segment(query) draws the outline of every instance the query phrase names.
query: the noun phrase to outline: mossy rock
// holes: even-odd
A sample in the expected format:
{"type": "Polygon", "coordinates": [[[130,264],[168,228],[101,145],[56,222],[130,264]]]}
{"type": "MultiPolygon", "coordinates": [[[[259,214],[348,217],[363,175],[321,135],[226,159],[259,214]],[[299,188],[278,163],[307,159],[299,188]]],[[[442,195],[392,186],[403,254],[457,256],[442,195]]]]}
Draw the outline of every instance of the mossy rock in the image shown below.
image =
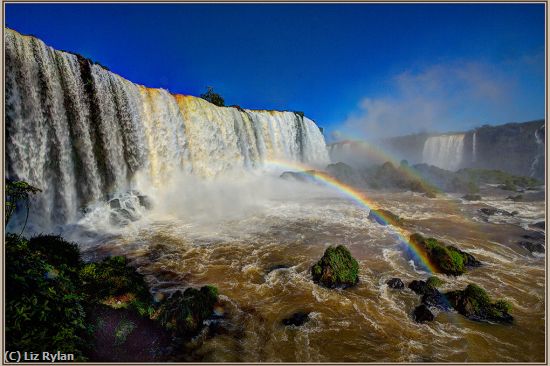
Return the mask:
{"type": "Polygon", "coordinates": [[[513,317],[509,313],[511,309],[511,304],[504,300],[500,300],[493,302],[485,290],[474,284],[469,284],[463,291],[453,291],[446,294],[445,295],[452,307],[460,313],[472,320],[479,321],[488,321],[502,323],[509,323],[513,321],[513,317]]]}
{"type": "Polygon", "coordinates": [[[311,269],[313,281],[329,288],[342,287],[348,287],[357,284],[359,267],[358,262],[354,259],[349,251],[346,247],[340,245],[336,247],[331,246],[327,248],[323,256],[311,269]]]}
{"type": "Polygon", "coordinates": [[[473,201],[480,201],[482,199],[480,195],[478,194],[467,194],[462,197],[464,200],[473,201]]]}
{"type": "Polygon", "coordinates": [[[178,290],[162,303],[155,318],[167,329],[171,331],[177,336],[186,337],[194,335],[202,328],[203,322],[213,314],[214,306],[218,300],[218,291],[216,287],[210,286],[204,286],[200,289],[188,288],[183,292],[178,290]]]}
{"type": "Polygon", "coordinates": [[[431,287],[433,288],[437,288],[443,285],[446,282],[435,276],[431,276],[426,280],[426,284],[431,287]]]}
{"type": "Polygon", "coordinates": [[[390,211],[382,209],[371,209],[368,218],[373,221],[377,222],[382,225],[386,225],[389,224],[395,226],[403,226],[404,222],[399,216],[395,214],[390,211]]]}
{"type": "Polygon", "coordinates": [[[480,262],[476,260],[473,256],[460,250],[453,246],[447,246],[436,239],[432,238],[425,238],[420,234],[416,233],[410,236],[410,241],[424,252],[439,272],[444,274],[457,276],[463,274],[465,271],[466,266],[476,266],[480,265],[480,262]]]}

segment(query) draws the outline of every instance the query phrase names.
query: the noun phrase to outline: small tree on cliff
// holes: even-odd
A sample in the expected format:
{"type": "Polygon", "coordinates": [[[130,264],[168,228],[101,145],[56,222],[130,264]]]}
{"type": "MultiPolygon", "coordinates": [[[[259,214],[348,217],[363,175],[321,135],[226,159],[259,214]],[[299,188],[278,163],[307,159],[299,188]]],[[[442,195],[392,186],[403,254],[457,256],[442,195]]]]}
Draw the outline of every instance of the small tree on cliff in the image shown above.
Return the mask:
{"type": "Polygon", "coordinates": [[[214,92],[213,88],[209,86],[207,88],[207,92],[200,95],[201,98],[204,99],[217,106],[225,106],[223,97],[219,94],[214,92]]]}

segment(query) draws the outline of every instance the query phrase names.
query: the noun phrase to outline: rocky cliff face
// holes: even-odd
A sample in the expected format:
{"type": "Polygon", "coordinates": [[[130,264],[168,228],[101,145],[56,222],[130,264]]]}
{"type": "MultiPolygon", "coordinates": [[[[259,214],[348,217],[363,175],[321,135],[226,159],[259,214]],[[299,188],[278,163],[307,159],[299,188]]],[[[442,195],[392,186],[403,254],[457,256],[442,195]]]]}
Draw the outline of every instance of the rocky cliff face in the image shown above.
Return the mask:
{"type": "Polygon", "coordinates": [[[521,123],[511,123],[495,126],[484,126],[464,132],[441,134],[420,134],[396,137],[387,139],[379,143],[379,148],[375,148],[370,144],[349,141],[328,145],[332,162],[341,161],[357,165],[379,164],[385,159],[392,158],[396,160],[407,159],[411,164],[424,163],[434,165],[447,170],[456,170],[462,168],[475,168],[498,169],[517,175],[529,176],[543,180],[545,161],[544,156],[545,124],[544,119],[521,123]],[[382,155],[379,151],[386,151],[382,155]]]}

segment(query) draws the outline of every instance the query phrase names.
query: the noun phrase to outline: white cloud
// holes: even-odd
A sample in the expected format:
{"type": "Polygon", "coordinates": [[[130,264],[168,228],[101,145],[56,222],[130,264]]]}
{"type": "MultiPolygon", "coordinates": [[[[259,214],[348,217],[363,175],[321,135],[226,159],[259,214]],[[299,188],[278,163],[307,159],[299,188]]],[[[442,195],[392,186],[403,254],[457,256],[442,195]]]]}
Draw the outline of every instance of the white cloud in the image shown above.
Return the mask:
{"type": "MultiPolygon", "coordinates": [[[[349,133],[359,133],[368,139],[392,136],[425,131],[438,131],[461,130],[465,123],[471,123],[486,117],[482,111],[497,111],[513,101],[512,94],[515,83],[514,78],[491,66],[480,62],[463,61],[446,64],[437,64],[417,70],[407,70],[393,77],[389,83],[391,95],[381,96],[368,96],[362,99],[356,112],[350,115],[342,125],[342,129],[349,133]]],[[[501,118],[506,118],[503,112],[501,118]]]]}

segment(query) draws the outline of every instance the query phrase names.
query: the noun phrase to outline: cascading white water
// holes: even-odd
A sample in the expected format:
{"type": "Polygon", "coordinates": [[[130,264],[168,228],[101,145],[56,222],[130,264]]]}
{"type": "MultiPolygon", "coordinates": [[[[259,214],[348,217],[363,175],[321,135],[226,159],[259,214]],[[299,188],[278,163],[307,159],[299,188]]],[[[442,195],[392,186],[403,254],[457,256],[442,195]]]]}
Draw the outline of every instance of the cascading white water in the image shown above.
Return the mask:
{"type": "Polygon", "coordinates": [[[428,137],[424,144],[423,151],[423,163],[433,165],[445,169],[453,171],[459,169],[463,160],[464,134],[453,134],[449,135],[441,135],[428,137]]]}
{"type": "Polygon", "coordinates": [[[184,172],[203,177],[212,177],[228,171],[259,168],[272,159],[294,161],[320,166],[329,162],[325,141],[318,127],[309,119],[292,112],[242,110],[237,108],[217,107],[200,98],[173,94],[161,89],[152,89],[137,85],[80,56],[52,49],[36,38],[22,35],[7,28],[5,33],[6,55],[6,174],[8,178],[25,180],[43,190],[33,203],[34,219],[40,219],[43,227],[71,222],[77,218],[80,208],[124,190],[140,188],[135,178],[138,173],[145,175],[155,186],[160,187],[169,180],[172,174],[184,172]]]}
{"type": "Polygon", "coordinates": [[[535,131],[535,136],[536,148],[537,152],[535,157],[530,167],[529,174],[530,177],[543,176],[544,174],[544,160],[545,152],[544,136],[545,132],[544,129],[544,125],[543,125],[535,131]]]}

